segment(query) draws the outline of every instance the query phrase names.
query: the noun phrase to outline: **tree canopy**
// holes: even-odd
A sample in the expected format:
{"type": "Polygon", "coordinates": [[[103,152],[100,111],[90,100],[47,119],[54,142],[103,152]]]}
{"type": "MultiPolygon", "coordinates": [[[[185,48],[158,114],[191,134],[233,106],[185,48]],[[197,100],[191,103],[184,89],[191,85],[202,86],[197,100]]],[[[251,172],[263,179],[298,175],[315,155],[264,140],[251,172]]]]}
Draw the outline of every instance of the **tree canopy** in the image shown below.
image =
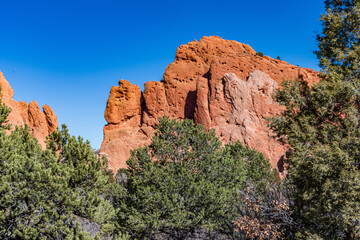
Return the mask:
{"type": "Polygon", "coordinates": [[[227,239],[231,236],[245,236],[243,230],[236,227],[236,222],[246,214],[240,196],[244,196],[242,192],[250,182],[258,186],[262,182],[261,188],[265,189],[266,184],[274,182],[275,178],[268,161],[261,153],[245,147],[239,143],[229,144],[222,148],[220,140],[216,136],[213,130],[207,131],[202,125],[195,125],[192,120],[179,121],[161,118],[156,132],[149,146],[139,148],[133,151],[130,158],[127,162],[129,169],[119,171],[117,180],[124,189],[115,198],[115,205],[117,209],[118,225],[121,231],[129,233],[133,238],[142,239],[227,239]]]}
{"type": "Polygon", "coordinates": [[[7,135],[4,129],[10,129],[6,124],[6,118],[10,111],[4,104],[0,104],[0,183],[0,239],[79,239],[102,238],[111,235],[114,227],[111,221],[115,213],[110,201],[106,199],[107,185],[111,178],[107,169],[106,162],[99,159],[91,149],[89,144],[80,138],[70,137],[65,125],[61,131],[53,132],[48,141],[48,148],[44,151],[33,136],[28,126],[17,127],[7,135]]]}
{"type": "Polygon", "coordinates": [[[284,82],[282,90],[278,91],[276,99],[287,108],[281,116],[273,119],[271,126],[282,140],[290,145],[286,160],[289,165],[289,189],[291,189],[292,209],[295,219],[299,225],[296,237],[300,238],[331,239],[358,239],[360,235],[360,173],[359,169],[360,157],[359,105],[360,75],[360,52],[359,39],[360,2],[348,0],[325,0],[326,12],[321,18],[323,25],[323,31],[318,35],[319,49],[316,53],[319,58],[323,74],[323,80],[311,88],[300,76],[298,81],[284,82]]]}

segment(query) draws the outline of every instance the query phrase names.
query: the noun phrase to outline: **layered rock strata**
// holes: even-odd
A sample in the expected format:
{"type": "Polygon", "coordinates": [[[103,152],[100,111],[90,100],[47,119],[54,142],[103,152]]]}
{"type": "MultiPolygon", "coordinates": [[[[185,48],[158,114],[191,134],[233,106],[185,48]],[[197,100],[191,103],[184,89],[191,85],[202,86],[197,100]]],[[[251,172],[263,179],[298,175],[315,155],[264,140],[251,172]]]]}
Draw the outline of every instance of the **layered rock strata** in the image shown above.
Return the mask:
{"type": "Polygon", "coordinates": [[[270,161],[273,167],[279,167],[279,162],[285,151],[285,147],[274,138],[274,134],[269,130],[265,118],[280,114],[282,108],[273,100],[274,91],[282,81],[296,79],[300,74],[311,84],[319,81],[318,73],[306,68],[301,68],[267,56],[261,57],[248,45],[222,39],[218,37],[204,37],[199,41],[194,41],[179,47],[176,52],[175,61],[168,66],[161,82],[152,81],[145,84],[143,93],[137,85],[132,84],[125,80],[119,80],[119,86],[112,87],[105,112],[105,118],[108,123],[104,128],[104,139],[100,151],[108,157],[110,168],[115,170],[126,167],[126,161],[130,155],[130,150],[149,143],[158,119],[165,115],[173,118],[182,119],[188,118],[209,128],[214,128],[217,134],[223,142],[239,141],[262,152],[270,161]]]}
{"type": "Polygon", "coordinates": [[[20,101],[18,102],[13,99],[14,92],[7,80],[6,80],[4,76],[0,71],[0,81],[1,91],[0,96],[4,104],[12,109],[8,117],[9,122],[12,126],[13,130],[17,126],[21,126],[27,124],[31,129],[34,136],[36,137],[44,149],[46,145],[45,142],[47,136],[58,127],[57,117],[50,106],[46,105],[43,106],[43,111],[41,111],[36,101],[31,101],[28,105],[26,102],[20,101]]]}

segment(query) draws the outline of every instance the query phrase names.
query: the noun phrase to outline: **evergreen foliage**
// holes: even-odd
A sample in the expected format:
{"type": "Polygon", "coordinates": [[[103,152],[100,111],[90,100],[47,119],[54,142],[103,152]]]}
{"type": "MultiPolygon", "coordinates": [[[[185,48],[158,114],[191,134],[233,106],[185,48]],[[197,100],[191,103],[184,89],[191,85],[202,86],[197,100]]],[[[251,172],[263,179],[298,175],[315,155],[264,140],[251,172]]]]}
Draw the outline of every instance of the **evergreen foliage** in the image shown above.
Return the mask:
{"type": "Polygon", "coordinates": [[[287,155],[287,162],[289,166],[289,187],[293,204],[291,208],[298,225],[296,237],[303,239],[360,239],[360,233],[360,149],[359,113],[360,53],[359,39],[360,2],[349,0],[340,1],[336,0],[325,0],[326,12],[322,17],[323,33],[318,35],[319,51],[316,52],[320,60],[320,65],[323,69],[324,78],[321,82],[310,88],[300,77],[299,81],[283,83],[283,89],[277,93],[276,99],[287,108],[282,116],[273,119],[271,125],[285,143],[289,143],[291,147],[287,155]]]}
{"type": "Polygon", "coordinates": [[[31,133],[29,127],[17,127],[7,136],[6,131],[6,118],[10,111],[5,105],[0,104],[0,121],[1,125],[0,138],[0,239],[79,239],[102,238],[111,235],[113,230],[112,218],[114,214],[114,210],[109,201],[103,196],[110,178],[105,162],[100,160],[92,151],[88,143],[80,138],[76,139],[69,135],[65,126],[59,131],[52,134],[48,142],[48,149],[44,151],[31,133]]]}
{"type": "MultiPolygon", "coordinates": [[[[2,103],[2,99],[0,97],[0,131],[9,130],[11,129],[11,124],[8,124],[9,120],[7,118],[9,115],[11,111],[11,108],[7,107],[6,105],[2,103]]],[[[1,91],[1,85],[0,87],[0,93],[1,91]]]]}
{"type": "Polygon", "coordinates": [[[224,151],[230,153],[234,160],[244,162],[246,178],[245,184],[238,188],[235,200],[234,219],[236,234],[235,235],[236,239],[281,239],[284,234],[284,229],[293,227],[294,223],[289,210],[289,203],[287,194],[280,181],[279,173],[271,168],[269,161],[260,153],[254,149],[248,147],[244,147],[239,141],[234,143],[229,143],[224,146],[224,151]]]}
{"type": "Polygon", "coordinates": [[[261,52],[257,52],[256,55],[256,56],[263,57],[265,55],[261,52]]]}
{"type": "Polygon", "coordinates": [[[223,152],[230,154],[234,161],[244,162],[245,166],[246,174],[246,181],[250,181],[259,185],[263,185],[274,181],[279,179],[278,172],[272,170],[269,160],[265,158],[263,154],[252,148],[243,146],[243,144],[239,142],[230,142],[224,146],[223,152]]]}
{"type": "Polygon", "coordinates": [[[360,2],[357,0],[326,0],[325,3],[326,13],[321,18],[323,29],[322,33],[317,35],[317,39],[319,43],[319,50],[315,52],[320,60],[320,65],[326,73],[327,73],[331,76],[341,75],[344,79],[342,80],[347,82],[353,86],[355,91],[360,87],[360,24],[360,2]]]}
{"type": "Polygon", "coordinates": [[[276,93],[277,101],[286,108],[281,116],[272,119],[270,126],[276,132],[279,139],[290,146],[286,156],[289,173],[284,185],[280,181],[279,177],[262,154],[239,143],[230,143],[223,146],[213,130],[206,130],[203,126],[194,124],[191,120],[177,121],[166,117],[159,120],[156,133],[149,146],[136,148],[127,162],[129,169],[119,169],[114,184],[112,175],[107,169],[106,160],[97,156],[83,139],[70,136],[66,126],[50,135],[47,144],[47,149],[43,151],[27,126],[17,127],[12,131],[7,119],[10,109],[0,102],[0,239],[130,239],[227,239],[282,239],[286,231],[287,238],[306,239],[360,239],[360,108],[360,2],[356,0],[325,0],[326,12],[321,18],[324,30],[317,37],[320,49],[316,52],[323,70],[323,80],[310,88],[300,75],[298,81],[283,82],[283,88],[276,93]]]}
{"type": "Polygon", "coordinates": [[[245,147],[239,143],[230,144],[221,149],[221,143],[213,130],[206,131],[203,126],[194,124],[192,120],[176,121],[165,117],[160,119],[157,131],[149,146],[139,148],[133,151],[131,157],[127,162],[129,166],[128,171],[120,170],[117,175],[118,191],[114,198],[114,205],[117,209],[118,228],[123,232],[128,232],[134,239],[227,239],[231,237],[240,236],[244,237],[243,231],[236,227],[236,220],[243,217],[239,206],[244,204],[239,197],[248,180],[256,182],[274,181],[274,175],[268,162],[260,153],[245,147]]]}
{"type": "Polygon", "coordinates": [[[359,168],[360,146],[359,115],[353,103],[353,95],[350,87],[340,81],[331,83],[325,80],[311,89],[305,82],[286,82],[283,90],[278,92],[277,99],[287,108],[282,116],[273,120],[272,127],[281,137],[283,141],[289,143],[291,147],[287,155],[287,162],[290,167],[288,177],[290,181],[294,203],[293,208],[298,223],[304,226],[307,231],[325,239],[344,239],[350,236],[358,236],[359,227],[356,222],[360,220],[360,173],[359,168]]]}

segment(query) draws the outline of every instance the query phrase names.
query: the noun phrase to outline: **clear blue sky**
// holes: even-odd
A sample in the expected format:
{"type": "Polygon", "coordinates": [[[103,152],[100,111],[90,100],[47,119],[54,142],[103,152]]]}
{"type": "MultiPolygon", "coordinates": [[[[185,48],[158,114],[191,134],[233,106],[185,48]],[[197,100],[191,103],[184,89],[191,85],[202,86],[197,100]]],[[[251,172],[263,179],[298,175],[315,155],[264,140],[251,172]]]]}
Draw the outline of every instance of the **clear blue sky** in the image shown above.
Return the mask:
{"type": "Polygon", "coordinates": [[[47,104],[51,106],[57,115],[60,124],[66,123],[73,135],[80,135],[90,140],[94,148],[99,148],[103,137],[102,129],[105,124],[104,111],[111,86],[117,85],[119,79],[126,79],[142,88],[145,81],[160,80],[167,65],[173,61],[178,46],[202,37],[214,35],[248,44],[256,50],[272,57],[280,56],[282,60],[299,66],[318,69],[317,60],[312,51],[316,49],[315,35],[320,29],[319,17],[324,11],[323,0],[280,0],[276,1],[260,0],[198,0],[134,1],[110,0],[95,1],[89,0],[35,1],[21,0],[0,0],[0,68],[15,91],[15,100],[31,101],[36,100],[40,106],[47,104]]]}

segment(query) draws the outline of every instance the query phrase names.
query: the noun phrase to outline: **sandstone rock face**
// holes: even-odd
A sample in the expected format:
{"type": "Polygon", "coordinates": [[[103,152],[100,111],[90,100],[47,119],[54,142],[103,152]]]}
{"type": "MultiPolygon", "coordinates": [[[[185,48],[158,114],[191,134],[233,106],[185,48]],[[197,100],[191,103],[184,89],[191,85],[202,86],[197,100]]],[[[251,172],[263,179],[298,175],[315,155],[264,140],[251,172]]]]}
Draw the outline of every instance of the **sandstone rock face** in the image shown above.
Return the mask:
{"type": "Polygon", "coordinates": [[[105,112],[105,117],[108,123],[104,128],[104,140],[100,151],[108,156],[110,167],[115,171],[126,166],[126,161],[130,155],[130,150],[149,143],[158,119],[164,115],[180,119],[188,118],[209,128],[214,128],[217,134],[223,142],[240,141],[246,145],[257,149],[269,158],[273,167],[278,167],[278,163],[285,151],[285,147],[275,139],[264,118],[280,114],[282,109],[273,99],[273,93],[282,81],[296,79],[299,74],[303,74],[305,80],[312,84],[319,81],[318,73],[310,69],[302,68],[266,56],[261,57],[248,45],[222,39],[218,37],[204,37],[199,41],[194,41],[179,47],[176,52],[175,61],[168,66],[161,82],[146,82],[143,94],[138,87],[121,80],[118,87],[112,87],[105,112]]]}
{"type": "Polygon", "coordinates": [[[234,73],[225,73],[223,80],[224,98],[231,106],[231,111],[217,115],[213,115],[213,121],[219,124],[212,126],[224,142],[235,141],[239,140],[246,145],[256,149],[264,154],[267,158],[271,159],[273,166],[280,160],[285,151],[285,147],[275,139],[274,135],[268,128],[265,118],[281,114],[281,108],[274,100],[272,96],[278,84],[265,73],[256,69],[249,77],[247,81],[240,80],[234,73]]]}
{"type": "Polygon", "coordinates": [[[110,93],[105,112],[105,118],[109,124],[122,124],[124,123],[129,126],[135,127],[140,125],[141,117],[141,97],[142,93],[139,87],[135,85],[133,85],[129,82],[125,80],[119,80],[119,87],[112,87],[110,93]]]}
{"type": "Polygon", "coordinates": [[[43,105],[43,113],[40,109],[36,101],[33,101],[28,104],[22,101],[16,102],[18,101],[13,100],[13,96],[14,92],[7,80],[6,80],[4,76],[0,71],[0,80],[1,92],[0,97],[2,98],[2,102],[12,109],[12,110],[8,117],[9,123],[11,123],[13,128],[16,126],[21,126],[27,124],[32,130],[34,136],[36,137],[44,149],[46,145],[45,142],[47,136],[58,127],[57,117],[51,108],[47,105],[43,105]]]}

